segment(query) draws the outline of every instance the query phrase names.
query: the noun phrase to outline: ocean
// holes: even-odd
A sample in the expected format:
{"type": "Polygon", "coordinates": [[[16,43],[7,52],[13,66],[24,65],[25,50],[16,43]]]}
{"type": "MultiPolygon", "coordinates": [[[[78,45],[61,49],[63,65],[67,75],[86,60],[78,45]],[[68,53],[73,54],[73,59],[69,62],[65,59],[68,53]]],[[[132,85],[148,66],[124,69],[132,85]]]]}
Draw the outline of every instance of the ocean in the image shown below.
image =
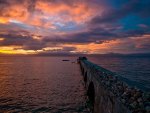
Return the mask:
{"type": "MultiPolygon", "coordinates": [[[[76,62],[77,57],[21,57],[0,57],[0,113],[41,113],[83,113],[89,113],[89,110],[87,106],[87,98],[83,79],[79,65],[76,62]],[[70,61],[61,61],[65,59],[70,61]]],[[[111,57],[89,56],[88,59],[96,64],[101,66],[114,72],[125,79],[132,85],[141,89],[145,91],[150,91],[150,58],[146,57],[111,57]]]]}
{"type": "Polygon", "coordinates": [[[108,56],[98,56],[94,57],[88,57],[88,59],[94,63],[107,69],[115,73],[119,76],[132,87],[136,87],[144,91],[149,92],[150,90],[150,57],[143,56],[145,57],[137,56],[112,56],[114,57],[108,56]]]}
{"type": "Polygon", "coordinates": [[[73,112],[82,113],[88,113],[88,110],[86,106],[86,94],[84,86],[83,78],[81,75],[80,69],[78,64],[77,63],[73,63],[70,61],[76,61],[76,57],[0,57],[0,113],[42,113],[40,112],[45,113],[45,112],[50,113],[75,113],[73,112]],[[68,59],[71,60],[67,62],[62,61],[64,59],[68,59]]]}

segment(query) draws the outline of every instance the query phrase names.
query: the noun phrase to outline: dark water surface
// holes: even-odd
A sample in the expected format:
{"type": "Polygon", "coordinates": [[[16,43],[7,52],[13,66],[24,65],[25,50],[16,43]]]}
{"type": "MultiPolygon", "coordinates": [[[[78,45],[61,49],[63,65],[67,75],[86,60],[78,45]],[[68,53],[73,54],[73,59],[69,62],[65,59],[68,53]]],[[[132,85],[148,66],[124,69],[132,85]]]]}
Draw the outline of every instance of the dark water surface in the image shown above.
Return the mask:
{"type": "MultiPolygon", "coordinates": [[[[81,75],[80,69],[78,64],[71,62],[76,61],[77,57],[0,57],[0,113],[46,113],[44,112],[53,113],[88,113],[88,110],[86,106],[86,94],[84,86],[83,78],[81,75]],[[62,59],[69,59],[70,61],[63,62],[62,59]]],[[[142,57],[88,57],[89,60],[120,75],[133,85],[134,85],[144,90],[149,91],[150,89],[150,58],[142,57]]]]}
{"type": "Polygon", "coordinates": [[[134,86],[139,88],[147,92],[149,92],[150,90],[150,57],[146,57],[126,56],[121,56],[117,57],[117,56],[112,57],[108,56],[99,56],[95,57],[88,57],[88,59],[96,64],[97,64],[116,73],[120,76],[129,84],[134,87],[134,86]]]}
{"type": "Polygon", "coordinates": [[[74,57],[65,58],[61,57],[0,57],[0,113],[31,113],[29,112],[38,113],[46,113],[44,112],[53,113],[88,113],[86,106],[86,100],[84,84],[83,79],[81,75],[80,69],[78,64],[70,62],[76,60],[76,58],[74,57]],[[63,62],[62,59],[67,59],[72,60],[68,62],[63,62]]]}

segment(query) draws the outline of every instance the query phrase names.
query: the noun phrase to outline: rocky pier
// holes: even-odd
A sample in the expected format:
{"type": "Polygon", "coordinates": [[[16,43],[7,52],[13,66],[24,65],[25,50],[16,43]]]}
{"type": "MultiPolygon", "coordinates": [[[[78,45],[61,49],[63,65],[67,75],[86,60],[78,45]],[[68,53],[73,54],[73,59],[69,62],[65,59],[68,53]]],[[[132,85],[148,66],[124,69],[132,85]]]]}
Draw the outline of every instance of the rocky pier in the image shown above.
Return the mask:
{"type": "Polygon", "coordinates": [[[88,60],[86,57],[80,57],[78,58],[78,62],[80,65],[81,69],[85,83],[86,88],[88,97],[91,104],[91,109],[93,112],[94,113],[150,113],[150,93],[148,92],[144,92],[138,88],[129,86],[126,82],[120,79],[119,80],[119,76],[112,72],[89,61],[88,60]]]}

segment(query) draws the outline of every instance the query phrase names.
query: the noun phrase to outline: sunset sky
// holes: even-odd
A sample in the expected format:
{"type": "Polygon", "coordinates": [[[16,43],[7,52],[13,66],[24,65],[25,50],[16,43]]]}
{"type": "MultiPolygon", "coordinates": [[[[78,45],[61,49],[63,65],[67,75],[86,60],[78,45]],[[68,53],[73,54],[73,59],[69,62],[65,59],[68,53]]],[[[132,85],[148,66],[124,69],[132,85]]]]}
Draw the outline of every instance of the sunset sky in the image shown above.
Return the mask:
{"type": "Polygon", "coordinates": [[[126,54],[131,53],[150,53],[150,0],[0,0],[0,54],[51,54],[55,53],[64,54],[77,54],[81,53],[88,54],[101,54],[113,52],[114,53],[122,53],[126,54]]]}

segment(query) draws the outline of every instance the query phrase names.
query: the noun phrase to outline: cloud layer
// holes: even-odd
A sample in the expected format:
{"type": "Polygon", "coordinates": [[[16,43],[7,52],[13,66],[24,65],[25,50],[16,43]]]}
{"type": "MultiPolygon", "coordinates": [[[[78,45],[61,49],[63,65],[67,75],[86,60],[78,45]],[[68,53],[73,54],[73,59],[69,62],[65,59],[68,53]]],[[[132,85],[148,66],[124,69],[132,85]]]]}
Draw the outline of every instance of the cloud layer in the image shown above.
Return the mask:
{"type": "Polygon", "coordinates": [[[141,53],[150,52],[150,12],[150,1],[148,0],[138,1],[140,0],[121,0],[123,1],[115,0],[113,2],[110,0],[94,0],[92,1],[82,0],[32,0],[1,0],[0,3],[0,53],[24,54],[59,53],[79,53],[98,54],[111,52],[122,53],[141,53]]]}

